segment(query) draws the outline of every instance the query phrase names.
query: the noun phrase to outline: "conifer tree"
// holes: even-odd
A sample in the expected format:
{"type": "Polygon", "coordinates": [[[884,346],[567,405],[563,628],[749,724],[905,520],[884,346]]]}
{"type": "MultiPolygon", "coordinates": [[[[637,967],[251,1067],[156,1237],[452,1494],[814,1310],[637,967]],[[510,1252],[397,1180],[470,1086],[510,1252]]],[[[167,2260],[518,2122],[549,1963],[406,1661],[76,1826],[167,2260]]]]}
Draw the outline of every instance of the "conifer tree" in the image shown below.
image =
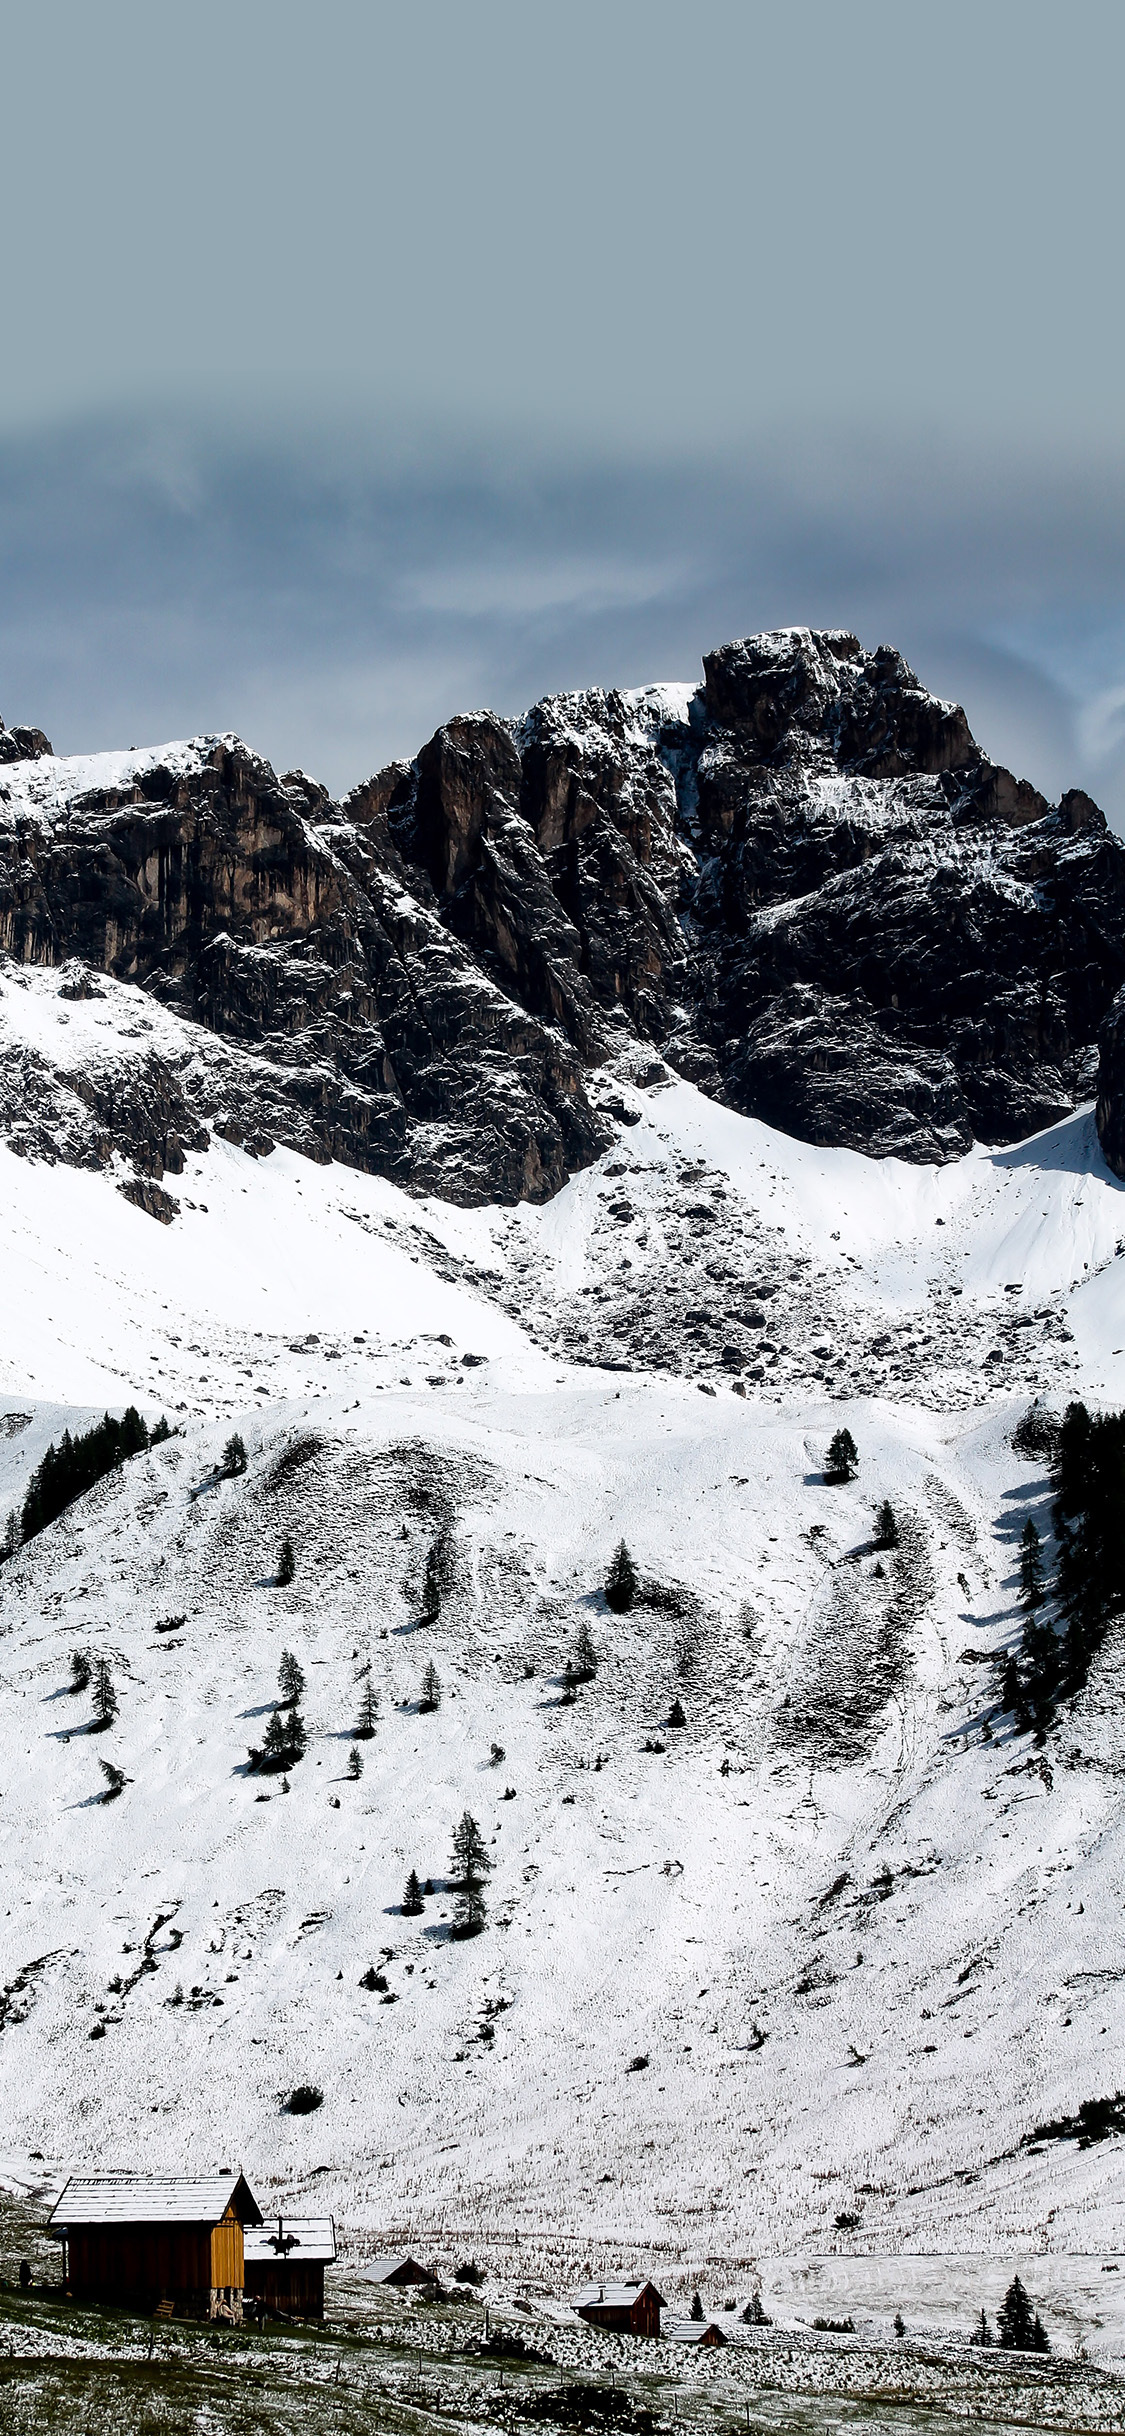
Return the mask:
{"type": "Polygon", "coordinates": [[[1028,2351],[1037,2347],[1034,2340],[1035,2315],[1021,2280],[1015,2275],[1006,2293],[997,2317],[1000,2347],[1028,2351]]]}
{"type": "Polygon", "coordinates": [[[636,1604],[639,1586],[635,1565],[623,1538],[619,1543],[610,1564],[604,1587],[605,1602],[615,1613],[628,1613],[636,1604]]]}
{"type": "Polygon", "coordinates": [[[3,1541],[0,1545],[0,1558],[7,1560],[17,1553],[21,1543],[21,1535],[19,1518],[14,1508],[8,1514],[4,1532],[3,1541]]]}
{"type": "Polygon", "coordinates": [[[1046,1596],[1040,1534],[1032,1517],[1028,1515],[1023,1528],[1020,1547],[1018,1602],[1027,1614],[1032,1614],[1043,1604],[1046,1596]]]}
{"type": "Polygon", "coordinates": [[[850,1431],[844,1426],[834,1433],[828,1449],[824,1467],[824,1480],[833,1485],[845,1484],[854,1478],[858,1467],[858,1449],[850,1431]]]}
{"type": "Polygon", "coordinates": [[[99,1765],[106,1780],[106,1789],[100,1798],[103,1803],[107,1803],[118,1797],[123,1791],[127,1780],[123,1771],[112,1763],[101,1759],[99,1765]]]}
{"type": "Polygon", "coordinates": [[[247,1468],[247,1455],[244,1442],[240,1434],[236,1432],[231,1435],[224,1448],[221,1471],[227,1478],[234,1478],[244,1474],[247,1468]]]}
{"type": "Polygon", "coordinates": [[[71,1677],[69,1689],[73,1694],[81,1693],[87,1689],[91,1681],[92,1665],[89,1651],[75,1649],[70,1655],[71,1677]]]}
{"type": "Polygon", "coordinates": [[[588,1621],[582,1617],[577,1628],[574,1639],[572,1661],[575,1678],[579,1682],[588,1682],[596,1676],[598,1664],[598,1655],[588,1621]]]}
{"type": "Polygon", "coordinates": [[[458,1938],[467,1938],[478,1934],[485,1927],[487,1920],[487,1906],[481,1881],[473,1880],[465,1883],[456,1896],[453,1931],[458,1938]]]}
{"type": "Polygon", "coordinates": [[[891,1550],[899,1546],[899,1529],[893,1506],[888,1499],[884,1499],[876,1509],[874,1546],[880,1550],[891,1550]]]}
{"type": "Polygon", "coordinates": [[[359,1703],[359,1718],[355,1737],[360,1740],[370,1740],[374,1735],[378,1719],[378,1698],[368,1673],[364,1680],[359,1703]]]}
{"type": "Polygon", "coordinates": [[[95,1730],[102,1731],[107,1729],[117,1716],[119,1703],[107,1660],[99,1656],[94,1662],[92,1682],[92,1702],[94,1710],[95,1730]]]}
{"type": "Polygon", "coordinates": [[[451,1877],[455,1883],[465,1884],[474,1878],[483,1878],[491,1870],[491,1860],[477,1821],[467,1810],[454,1830],[451,1877]]]}
{"type": "Polygon", "coordinates": [[[681,1702],[677,1696],[674,1700],[669,1711],[667,1723],[671,1727],[685,1727],[687,1722],[686,1715],[681,1702]]]}
{"type": "Polygon", "coordinates": [[[283,1541],[278,1561],[276,1576],[276,1585],[282,1587],[290,1585],[295,1577],[295,1557],[291,1539],[287,1535],[283,1541]]]}
{"type": "Polygon", "coordinates": [[[347,1765],[347,1772],[350,1779],[356,1781],[361,1777],[363,1770],[363,1758],[357,1743],[353,1743],[350,1750],[347,1765]]]}
{"type": "Polygon", "coordinates": [[[693,2295],[689,2314],[692,2321],[699,2322],[703,2320],[705,2314],[700,2293],[696,2291],[693,2295]]]}
{"type": "Polygon", "coordinates": [[[305,1676],[294,1654],[287,1649],[282,1652],[278,1675],[280,1705],[295,1707],[299,1702],[305,1688],[305,1676]]]}
{"type": "Polygon", "coordinates": [[[986,2313],[982,2307],[979,2317],[969,2338],[970,2344],[983,2348],[992,2347],[994,2338],[986,2313]]]}
{"type": "Polygon", "coordinates": [[[420,1696],[418,1705],[421,1712],[430,1713],[436,1710],[440,1705],[442,1694],[441,1682],[433,1662],[429,1661],[423,1673],[420,1696]]]}
{"type": "Polygon", "coordinates": [[[423,1892],[416,1872],[412,1867],[408,1875],[400,1909],[404,1915],[414,1916],[422,1913],[424,1909],[423,1892]]]}

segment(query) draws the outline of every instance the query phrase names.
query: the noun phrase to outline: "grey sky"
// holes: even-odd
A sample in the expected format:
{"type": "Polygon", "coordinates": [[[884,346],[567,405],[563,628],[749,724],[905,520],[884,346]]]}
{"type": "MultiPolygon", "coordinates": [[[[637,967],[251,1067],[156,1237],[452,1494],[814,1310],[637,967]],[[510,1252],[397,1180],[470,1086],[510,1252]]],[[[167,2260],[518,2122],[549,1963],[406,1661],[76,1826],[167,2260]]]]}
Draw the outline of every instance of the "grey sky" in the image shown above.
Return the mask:
{"type": "Polygon", "coordinates": [[[1125,815],[1125,505],[1119,112],[1125,33],[1121,6],[853,0],[853,5],[415,0],[413,5],[193,0],[193,8],[42,0],[6,24],[0,188],[0,709],[47,725],[63,749],[236,724],[282,764],[298,760],[339,786],[417,742],[441,715],[484,700],[511,711],[546,687],[695,673],[701,649],[752,625],[829,619],[902,644],[928,681],[961,694],[982,739],[1049,787],[1079,778],[1125,815]]]}

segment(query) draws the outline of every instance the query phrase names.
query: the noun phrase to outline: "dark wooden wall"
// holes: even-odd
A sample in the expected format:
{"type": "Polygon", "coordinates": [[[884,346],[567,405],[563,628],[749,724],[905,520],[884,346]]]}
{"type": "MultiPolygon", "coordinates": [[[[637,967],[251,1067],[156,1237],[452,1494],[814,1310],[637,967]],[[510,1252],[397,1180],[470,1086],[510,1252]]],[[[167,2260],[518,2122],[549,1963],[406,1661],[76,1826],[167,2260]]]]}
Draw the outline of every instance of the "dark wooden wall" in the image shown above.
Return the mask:
{"type": "Polygon", "coordinates": [[[69,2289],[78,2297],[118,2300],[157,2297],[164,2293],[210,2291],[212,2284],[212,2230],[203,2225],[73,2227],[68,2238],[69,2289]]]}
{"type": "Polygon", "coordinates": [[[317,2263],[279,2259],[247,2262],[245,2269],[245,2291],[248,2299],[260,2298],[270,2307],[300,2316],[324,2317],[324,2265],[317,2263]]]}

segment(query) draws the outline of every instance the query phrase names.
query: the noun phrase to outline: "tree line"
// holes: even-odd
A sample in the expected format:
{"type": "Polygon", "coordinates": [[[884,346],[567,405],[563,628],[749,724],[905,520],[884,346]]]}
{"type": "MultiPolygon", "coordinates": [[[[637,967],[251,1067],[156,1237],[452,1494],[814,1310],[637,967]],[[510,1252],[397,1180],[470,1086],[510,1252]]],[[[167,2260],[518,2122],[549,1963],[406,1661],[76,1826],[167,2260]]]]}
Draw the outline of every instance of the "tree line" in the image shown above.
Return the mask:
{"type": "Polygon", "coordinates": [[[14,1545],[35,1537],[107,1474],[135,1454],[168,1440],[172,1433],[163,1415],[151,1431],[132,1404],[118,1420],[106,1413],[102,1422],[74,1434],[67,1430],[58,1444],[49,1445],[29,1484],[16,1531],[9,1520],[5,1553],[14,1553],[14,1545]]]}
{"type": "Polygon", "coordinates": [[[1009,1651],[1002,1661],[1001,1700],[1021,1730],[1032,1730],[1042,1742],[1061,1700],[1074,1696],[1086,1685],[1094,1658],[1125,1606],[1125,1411],[1091,1415],[1084,1403],[1070,1403],[1057,1431],[1050,1462],[1057,1555],[1053,1583],[1048,1577],[1039,1530],[1030,1515],[1024,1525],[1020,1546],[1018,1600],[1024,1618],[1018,1651],[1009,1651]],[[1055,1616],[1046,1612],[1053,1595],[1055,1616]]]}

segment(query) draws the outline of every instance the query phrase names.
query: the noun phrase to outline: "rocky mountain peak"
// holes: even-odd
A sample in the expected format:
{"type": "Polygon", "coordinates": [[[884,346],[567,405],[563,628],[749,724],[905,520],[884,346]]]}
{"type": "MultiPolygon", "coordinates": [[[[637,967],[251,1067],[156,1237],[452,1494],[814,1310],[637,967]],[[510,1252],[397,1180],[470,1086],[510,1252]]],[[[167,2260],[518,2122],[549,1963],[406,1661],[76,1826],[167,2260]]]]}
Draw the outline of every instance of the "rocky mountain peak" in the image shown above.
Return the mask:
{"type": "MultiPolygon", "coordinates": [[[[451,718],[424,747],[336,803],[301,771],[279,777],[235,737],[212,737],[147,753],[55,760],[44,737],[15,764],[5,745],[39,732],[0,729],[0,946],[19,962],[80,962],[134,984],[253,1061],[226,1069],[227,1115],[248,1140],[282,1138],[463,1201],[546,1197],[601,1147],[614,1076],[685,1075],[713,1096],[812,1141],[926,1162],[956,1157],[974,1137],[1007,1142],[1048,1124],[1093,1090],[1099,1032],[1125,979],[1125,853],[1090,798],[1072,790],[1057,807],[979,750],[962,709],[927,692],[898,652],[840,631],[796,628],[736,640],[706,656],[703,684],[549,696],[516,722],[482,711],[451,718]]],[[[1106,1032],[1103,1134],[1118,1142],[1117,1021],[1106,1032]]]]}

